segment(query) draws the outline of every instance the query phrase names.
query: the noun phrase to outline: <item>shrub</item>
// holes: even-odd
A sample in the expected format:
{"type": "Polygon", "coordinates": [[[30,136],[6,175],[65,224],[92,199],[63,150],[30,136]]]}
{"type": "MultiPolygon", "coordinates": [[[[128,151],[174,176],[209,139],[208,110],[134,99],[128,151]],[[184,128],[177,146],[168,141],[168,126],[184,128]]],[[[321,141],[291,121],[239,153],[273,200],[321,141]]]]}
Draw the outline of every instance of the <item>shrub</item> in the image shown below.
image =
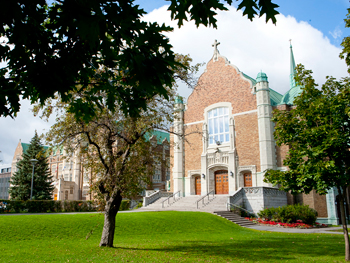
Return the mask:
{"type": "Polygon", "coordinates": [[[260,211],[258,214],[259,217],[265,220],[280,222],[285,223],[295,223],[299,220],[306,224],[310,224],[311,225],[315,223],[318,215],[317,211],[311,208],[307,205],[295,204],[297,205],[289,205],[281,207],[275,208],[266,208],[260,211]]]}
{"type": "Polygon", "coordinates": [[[7,212],[16,213],[23,213],[27,212],[32,213],[55,212],[80,212],[97,211],[96,207],[92,201],[75,201],[63,200],[65,201],[57,200],[29,200],[25,201],[11,200],[0,200],[0,213],[9,213],[7,212]]]}
{"type": "Polygon", "coordinates": [[[122,200],[119,210],[120,211],[129,210],[130,206],[130,200],[122,200]]]}

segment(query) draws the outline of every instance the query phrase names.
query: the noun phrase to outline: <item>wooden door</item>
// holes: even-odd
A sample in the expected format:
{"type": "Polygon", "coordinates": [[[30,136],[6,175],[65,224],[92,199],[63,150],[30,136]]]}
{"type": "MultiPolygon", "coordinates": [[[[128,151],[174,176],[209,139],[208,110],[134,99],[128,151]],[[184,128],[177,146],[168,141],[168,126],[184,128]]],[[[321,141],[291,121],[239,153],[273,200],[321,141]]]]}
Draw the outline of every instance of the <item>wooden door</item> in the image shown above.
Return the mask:
{"type": "Polygon", "coordinates": [[[196,176],[198,177],[195,177],[195,189],[196,195],[201,195],[201,180],[200,176],[196,176]]]}
{"type": "Polygon", "coordinates": [[[228,183],[228,171],[219,171],[215,172],[215,193],[218,194],[228,194],[229,190],[228,183]]]}
{"type": "Polygon", "coordinates": [[[244,176],[244,187],[252,187],[252,177],[251,173],[245,173],[244,176]]]}

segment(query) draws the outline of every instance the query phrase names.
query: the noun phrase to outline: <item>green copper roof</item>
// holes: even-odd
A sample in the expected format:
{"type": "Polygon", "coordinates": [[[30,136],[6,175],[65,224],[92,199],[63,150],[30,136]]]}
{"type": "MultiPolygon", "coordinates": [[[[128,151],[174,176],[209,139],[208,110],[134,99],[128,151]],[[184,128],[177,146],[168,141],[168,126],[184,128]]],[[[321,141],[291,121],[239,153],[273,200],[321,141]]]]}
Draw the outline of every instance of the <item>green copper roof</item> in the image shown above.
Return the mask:
{"type": "Polygon", "coordinates": [[[183,98],[180,96],[176,96],[175,101],[176,104],[183,104],[183,98]]]}
{"type": "Polygon", "coordinates": [[[26,143],[21,143],[21,144],[23,151],[23,155],[28,149],[30,144],[26,143]]]}
{"type": "Polygon", "coordinates": [[[253,78],[242,72],[243,76],[248,79],[252,81],[253,86],[256,85],[256,80],[253,78]]]}
{"type": "MultiPolygon", "coordinates": [[[[23,150],[23,154],[27,151],[30,145],[29,143],[21,143],[22,148],[23,150]]],[[[45,151],[50,147],[47,146],[43,146],[43,147],[45,151]]]]}
{"type": "Polygon", "coordinates": [[[147,132],[145,135],[146,142],[147,140],[148,142],[150,138],[154,135],[156,136],[157,140],[157,144],[162,144],[163,140],[166,138],[169,143],[170,141],[170,134],[167,132],[165,132],[157,130],[152,130],[154,131],[147,132]]]}
{"type": "Polygon", "coordinates": [[[302,91],[302,86],[297,86],[291,89],[285,94],[284,95],[279,104],[281,105],[282,104],[293,105],[294,99],[296,97],[300,95],[302,91]]]}
{"type": "Polygon", "coordinates": [[[268,79],[266,74],[262,72],[259,72],[256,79],[257,84],[258,82],[262,82],[263,81],[268,82],[268,79]]]}
{"type": "Polygon", "coordinates": [[[270,88],[269,91],[270,89],[270,96],[271,106],[277,106],[280,102],[283,96],[284,95],[282,95],[274,90],[270,88]]]}

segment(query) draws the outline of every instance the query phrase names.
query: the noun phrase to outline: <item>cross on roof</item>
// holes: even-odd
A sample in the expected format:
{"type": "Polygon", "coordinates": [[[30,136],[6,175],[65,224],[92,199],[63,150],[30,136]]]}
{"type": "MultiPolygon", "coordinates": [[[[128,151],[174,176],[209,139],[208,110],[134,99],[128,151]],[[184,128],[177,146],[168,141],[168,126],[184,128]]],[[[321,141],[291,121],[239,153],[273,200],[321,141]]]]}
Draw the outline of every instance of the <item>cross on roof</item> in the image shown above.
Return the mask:
{"type": "Polygon", "coordinates": [[[212,45],[213,48],[214,46],[214,60],[215,62],[218,58],[219,51],[218,51],[217,47],[220,43],[221,42],[217,42],[216,38],[214,42],[212,45]]]}

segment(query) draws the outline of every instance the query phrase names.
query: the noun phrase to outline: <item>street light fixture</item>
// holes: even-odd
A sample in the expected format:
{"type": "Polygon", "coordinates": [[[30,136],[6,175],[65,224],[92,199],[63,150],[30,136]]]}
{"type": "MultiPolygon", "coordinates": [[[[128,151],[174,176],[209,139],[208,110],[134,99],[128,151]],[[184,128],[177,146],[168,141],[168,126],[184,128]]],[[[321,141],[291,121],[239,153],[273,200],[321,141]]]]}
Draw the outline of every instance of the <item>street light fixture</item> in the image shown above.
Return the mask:
{"type": "Polygon", "coordinates": [[[32,164],[33,169],[32,170],[31,186],[31,189],[30,200],[32,200],[33,186],[33,184],[34,170],[35,164],[39,161],[35,159],[31,159],[30,161],[32,164]]]}

